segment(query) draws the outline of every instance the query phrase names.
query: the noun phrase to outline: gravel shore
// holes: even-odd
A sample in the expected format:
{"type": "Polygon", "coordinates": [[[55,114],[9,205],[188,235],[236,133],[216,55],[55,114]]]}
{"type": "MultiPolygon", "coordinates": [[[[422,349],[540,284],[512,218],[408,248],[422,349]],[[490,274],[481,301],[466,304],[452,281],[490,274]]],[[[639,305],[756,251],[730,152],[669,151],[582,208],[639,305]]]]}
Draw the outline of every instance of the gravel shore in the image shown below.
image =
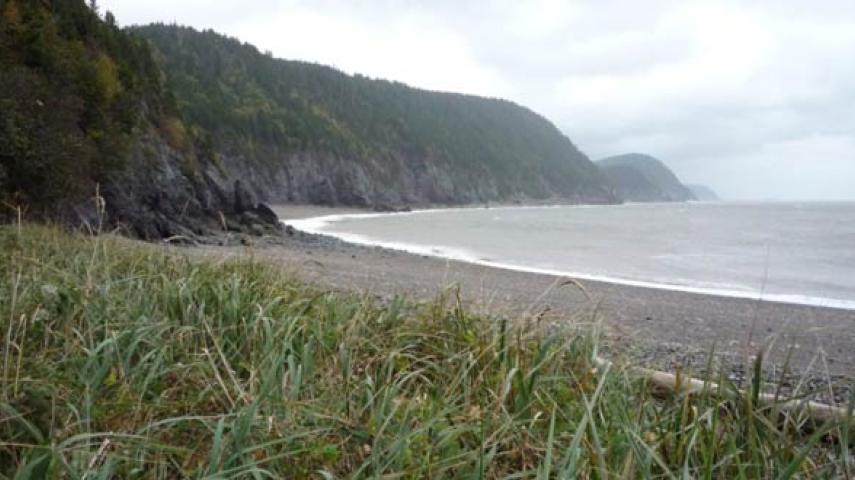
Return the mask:
{"type": "MultiPolygon", "coordinates": [[[[205,251],[226,256],[251,254],[279,264],[305,280],[336,289],[363,291],[386,299],[398,293],[419,299],[433,297],[444,289],[459,286],[463,297],[476,311],[532,322],[553,330],[593,324],[603,325],[607,354],[661,370],[680,370],[702,374],[709,364],[710,352],[715,352],[714,369],[737,383],[745,382],[756,354],[765,349],[765,380],[776,384],[782,381],[787,391],[814,392],[815,397],[840,403],[847,401],[855,375],[855,311],[776,303],[643,288],[505,270],[345,243],[332,238],[295,232],[280,244],[260,244],[259,248],[206,247],[205,251]]],[[[285,220],[359,211],[327,208],[286,206],[273,208],[285,220]]]]}

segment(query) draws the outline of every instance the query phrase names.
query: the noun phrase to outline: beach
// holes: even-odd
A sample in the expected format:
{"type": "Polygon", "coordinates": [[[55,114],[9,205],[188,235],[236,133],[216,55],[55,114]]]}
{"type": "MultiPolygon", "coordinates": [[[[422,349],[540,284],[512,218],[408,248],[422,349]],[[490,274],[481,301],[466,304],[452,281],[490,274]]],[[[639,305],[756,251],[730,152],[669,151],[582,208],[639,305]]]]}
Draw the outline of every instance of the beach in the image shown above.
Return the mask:
{"type": "MultiPolygon", "coordinates": [[[[353,245],[328,237],[293,232],[283,243],[256,248],[214,247],[212,251],[227,257],[247,254],[278,265],[301,278],[324,287],[368,293],[385,299],[401,294],[418,299],[433,298],[445,290],[458,287],[462,298],[477,311],[557,329],[573,325],[602,324],[606,348],[611,355],[665,370],[687,369],[697,371],[705,368],[711,352],[716,352],[717,361],[733,380],[740,382],[759,350],[767,351],[767,375],[772,382],[787,365],[788,376],[842,386],[827,395],[842,400],[855,371],[855,311],[645,288],[514,271],[434,258],[381,248],[353,245]]],[[[357,210],[304,206],[278,206],[273,209],[284,221],[326,215],[361,212],[357,210]]]]}

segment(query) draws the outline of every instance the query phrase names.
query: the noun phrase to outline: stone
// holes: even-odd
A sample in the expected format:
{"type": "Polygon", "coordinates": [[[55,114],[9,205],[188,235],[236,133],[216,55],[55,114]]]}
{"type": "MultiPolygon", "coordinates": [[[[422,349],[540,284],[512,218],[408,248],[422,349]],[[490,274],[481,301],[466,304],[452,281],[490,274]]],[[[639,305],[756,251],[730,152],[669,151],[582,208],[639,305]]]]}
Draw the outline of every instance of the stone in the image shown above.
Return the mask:
{"type": "Polygon", "coordinates": [[[235,180],[234,185],[234,212],[240,214],[253,207],[253,204],[251,194],[245,188],[240,180],[235,180]]]}
{"type": "Polygon", "coordinates": [[[259,217],[261,221],[272,225],[276,225],[280,224],[280,220],[277,214],[267,205],[263,203],[258,203],[253,207],[253,212],[259,217]]]}

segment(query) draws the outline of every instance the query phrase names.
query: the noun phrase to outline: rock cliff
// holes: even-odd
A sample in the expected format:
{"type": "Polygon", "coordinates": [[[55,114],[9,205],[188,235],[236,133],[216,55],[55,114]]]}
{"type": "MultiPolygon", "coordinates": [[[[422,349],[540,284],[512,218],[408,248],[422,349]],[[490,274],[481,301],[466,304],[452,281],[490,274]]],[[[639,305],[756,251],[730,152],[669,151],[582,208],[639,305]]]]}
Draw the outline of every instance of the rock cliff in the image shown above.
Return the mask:
{"type": "Polygon", "coordinates": [[[225,231],[256,235],[279,232],[280,223],[264,201],[369,207],[382,210],[421,206],[498,202],[615,203],[619,200],[598,168],[548,120],[525,108],[505,100],[420,90],[398,83],[345,74],[326,66],[275,59],[248,45],[209,31],[162,25],[122,30],[111,15],[102,16],[84,1],[34,2],[8,0],[0,5],[0,218],[12,220],[17,206],[31,219],[43,219],[75,226],[114,228],[139,238],[196,241],[225,231]]]}
{"type": "Polygon", "coordinates": [[[225,185],[239,178],[257,198],[267,201],[363,206],[380,208],[417,205],[462,204],[495,201],[553,200],[559,202],[611,203],[616,201],[596,167],[549,121],[525,108],[503,100],[420,90],[398,83],[345,74],[325,66],[277,59],[261,53],[254,47],[212,32],[168,25],[153,25],[132,30],[151,41],[185,118],[208,137],[220,160],[217,172],[225,185]]]}

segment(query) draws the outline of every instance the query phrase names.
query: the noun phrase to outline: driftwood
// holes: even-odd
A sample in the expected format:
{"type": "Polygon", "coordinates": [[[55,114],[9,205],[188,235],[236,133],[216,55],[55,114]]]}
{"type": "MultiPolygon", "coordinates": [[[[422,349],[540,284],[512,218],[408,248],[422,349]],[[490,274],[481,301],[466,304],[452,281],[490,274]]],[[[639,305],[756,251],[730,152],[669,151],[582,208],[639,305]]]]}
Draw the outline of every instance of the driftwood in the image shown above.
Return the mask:
{"type": "MultiPolygon", "coordinates": [[[[848,424],[851,435],[855,436],[855,418],[847,409],[817,402],[802,400],[782,400],[775,395],[761,392],[758,397],[758,402],[762,405],[773,405],[780,411],[806,420],[804,427],[808,429],[822,425],[837,425],[842,428],[848,424]]],[[[696,394],[704,392],[724,391],[716,383],[685,376],[639,367],[630,367],[631,372],[647,379],[654,396],[662,397],[670,393],[683,393],[696,394]]],[[[604,369],[613,365],[611,361],[595,356],[594,363],[599,369],[604,369]]],[[[833,436],[836,432],[832,431],[828,434],[833,436]]]]}
{"type": "MultiPolygon", "coordinates": [[[[840,431],[848,426],[850,439],[855,438],[855,416],[847,409],[814,401],[796,400],[782,400],[774,394],[760,392],[758,396],[758,404],[763,405],[773,405],[779,411],[804,420],[802,428],[806,430],[819,426],[825,425],[840,426],[840,431]]],[[[710,392],[718,391],[727,392],[728,390],[720,388],[716,383],[666,372],[640,367],[630,367],[631,372],[641,377],[646,378],[654,396],[661,398],[668,394],[677,393],[699,394],[705,391],[710,392]]],[[[558,279],[543,295],[545,295],[555,287],[576,286],[586,297],[590,301],[592,297],[581,283],[572,279],[558,279]]],[[[614,366],[611,361],[595,356],[592,363],[599,369],[604,370],[614,366]]],[[[833,429],[829,432],[829,436],[835,436],[837,432],[833,429]]]]}

